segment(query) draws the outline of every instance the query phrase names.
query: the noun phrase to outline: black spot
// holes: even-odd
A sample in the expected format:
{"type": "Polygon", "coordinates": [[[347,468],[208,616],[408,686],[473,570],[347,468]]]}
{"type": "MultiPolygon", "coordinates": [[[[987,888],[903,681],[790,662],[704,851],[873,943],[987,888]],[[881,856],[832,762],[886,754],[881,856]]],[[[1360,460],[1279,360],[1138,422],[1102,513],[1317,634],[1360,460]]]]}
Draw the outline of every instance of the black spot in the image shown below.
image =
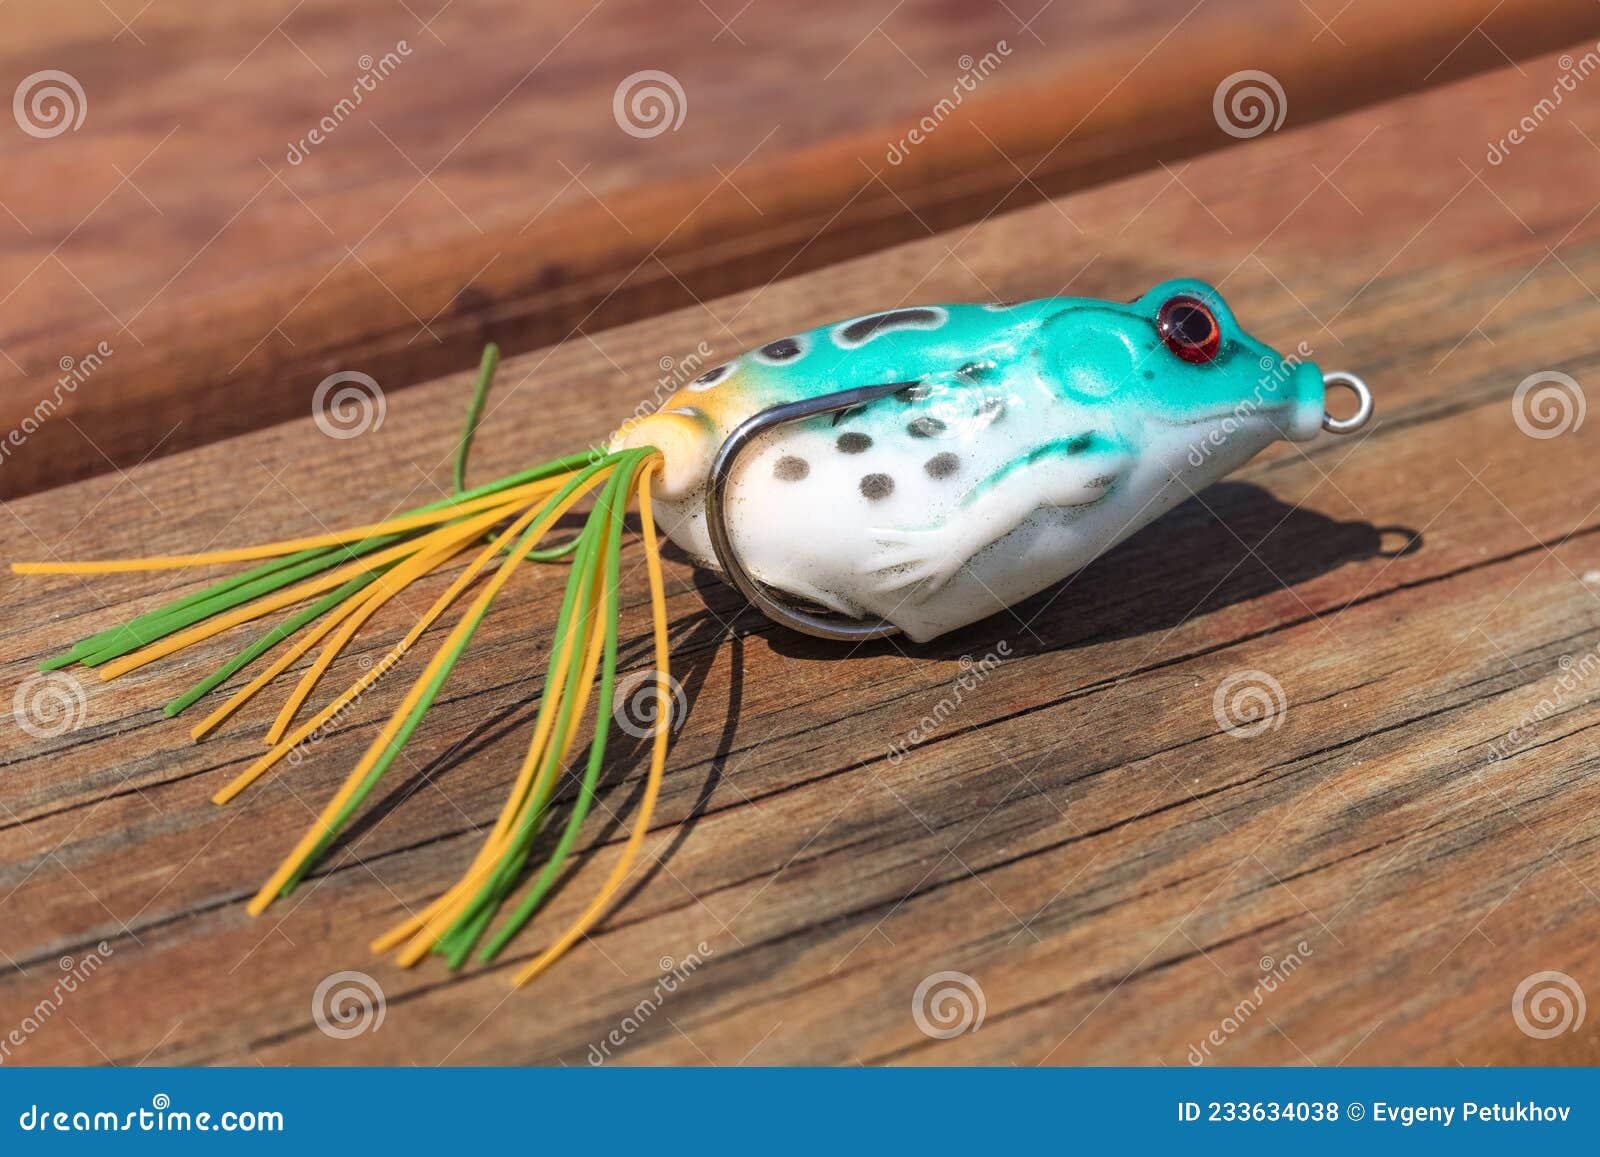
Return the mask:
{"type": "Polygon", "coordinates": [[[911,404],[925,400],[932,395],[932,387],[925,382],[915,382],[896,392],[893,397],[903,404],[911,404]]]}
{"type": "Polygon", "coordinates": [[[1070,454],[1079,454],[1089,449],[1094,441],[1094,435],[1090,433],[1085,433],[1072,438],[1068,443],[1066,449],[1070,454]]]}
{"type": "Polygon", "coordinates": [[[869,450],[873,444],[872,439],[863,433],[849,432],[839,436],[836,443],[839,452],[847,454],[857,454],[869,450]]]}
{"type": "Polygon", "coordinates": [[[863,496],[870,500],[876,501],[887,497],[893,492],[894,484],[890,476],[880,473],[865,475],[860,481],[859,488],[863,496]]]}
{"type": "Polygon", "coordinates": [[[773,474],[778,480],[787,481],[799,481],[807,477],[809,473],[809,464],[805,459],[793,456],[784,456],[775,463],[773,474]]]}
{"type": "Polygon", "coordinates": [[[695,379],[691,385],[695,386],[704,387],[712,385],[726,377],[733,370],[733,362],[722,364],[707,371],[695,379]]]}
{"type": "Polygon", "coordinates": [[[1154,380],[1156,373],[1152,370],[1147,369],[1143,371],[1143,376],[1145,380],[1154,380]]]}
{"type": "Polygon", "coordinates": [[[943,433],[946,429],[946,424],[939,419],[929,416],[921,416],[909,423],[906,428],[908,434],[916,438],[924,438],[933,437],[943,433]]]}
{"type": "Polygon", "coordinates": [[[800,356],[804,350],[801,344],[796,338],[790,337],[777,340],[761,347],[759,353],[768,360],[778,362],[788,361],[800,356]]]}
{"type": "Polygon", "coordinates": [[[986,420],[989,425],[999,422],[1006,414],[1006,404],[1004,399],[999,397],[988,397],[982,403],[979,409],[980,417],[986,420]]]}
{"type": "Polygon", "coordinates": [[[944,452],[929,459],[924,465],[924,469],[931,478],[940,479],[947,477],[957,472],[960,466],[960,460],[954,453],[944,452]]]}
{"type": "Polygon", "coordinates": [[[991,361],[975,362],[964,363],[956,372],[957,376],[965,380],[974,382],[994,378],[997,366],[991,361]]]}
{"type": "Polygon", "coordinates": [[[884,333],[899,329],[937,329],[944,321],[943,311],[926,308],[911,308],[891,311],[863,318],[849,324],[838,333],[842,342],[853,345],[862,344],[884,333]]]}

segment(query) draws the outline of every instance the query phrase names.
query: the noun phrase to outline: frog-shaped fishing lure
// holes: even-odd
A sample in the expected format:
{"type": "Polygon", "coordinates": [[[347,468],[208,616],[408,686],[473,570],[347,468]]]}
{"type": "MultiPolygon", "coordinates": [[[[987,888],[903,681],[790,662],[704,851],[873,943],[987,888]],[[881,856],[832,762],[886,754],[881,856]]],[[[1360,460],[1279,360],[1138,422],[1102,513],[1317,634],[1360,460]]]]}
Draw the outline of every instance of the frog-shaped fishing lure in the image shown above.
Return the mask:
{"type": "MultiPolygon", "coordinates": [[[[1217,291],[1199,280],[1167,281],[1127,305],[1081,298],[1050,298],[1010,305],[957,305],[902,308],[839,322],[769,343],[707,372],[668,399],[659,411],[615,436],[613,449],[656,445],[666,460],[657,490],[667,534],[703,563],[726,571],[774,617],[789,620],[773,589],[871,627],[801,612],[791,626],[853,638],[898,629],[919,642],[987,616],[1064,578],[1179,503],[1235,469],[1276,439],[1308,440],[1325,425],[1323,374],[1310,362],[1283,356],[1244,333],[1217,291]],[[738,428],[759,413],[890,383],[887,393],[866,403],[764,424],[747,435],[714,495],[715,460],[738,428]]],[[[1362,398],[1361,422],[1371,409],[1364,387],[1354,383],[1362,398]]]]}
{"type": "MultiPolygon", "coordinates": [[[[470,591],[473,597],[316,823],[248,904],[254,914],[293,889],[333,844],[408,741],[503,587],[534,561],[572,560],[527,754],[481,850],[458,882],[373,944],[408,965],[434,952],[456,967],[470,955],[492,960],[535,913],[558,879],[596,794],[612,720],[652,740],[651,760],[633,828],[598,896],[514,978],[527,982],[593,929],[627,879],[649,827],[680,702],[669,669],[670,636],[655,517],[686,551],[725,575],[772,619],[815,635],[856,641],[898,631],[922,641],[981,618],[1062,579],[1275,441],[1357,429],[1371,414],[1371,398],[1361,380],[1282,355],[1244,334],[1212,287],[1186,279],[1162,284],[1129,304],[1060,297],[1017,304],[898,307],[773,341],[699,376],[652,415],[617,432],[608,451],[576,454],[467,491],[461,482],[475,415],[458,445],[457,494],[379,523],[264,546],[133,560],[15,564],[19,572],[84,574],[267,561],[82,641],[41,665],[46,672],[79,663],[110,679],[273,612],[285,618],[167,707],[175,716],[278,652],[191,731],[200,739],[320,646],[267,732],[268,749],[212,797],[224,804],[269,772],[297,763],[470,591]],[[394,647],[316,713],[302,709],[363,623],[411,585],[466,554],[470,560],[394,647]],[[619,677],[620,581],[626,509],[638,501],[654,623],[654,668],[619,677]],[[586,496],[594,500],[580,533],[562,547],[539,550],[540,541],[586,496]],[[1337,382],[1357,393],[1358,411],[1342,421],[1324,414],[1324,387],[1337,382]],[[574,755],[592,697],[597,721],[586,762],[574,755]]],[[[494,361],[487,355],[472,413],[478,414],[494,361]]]]}

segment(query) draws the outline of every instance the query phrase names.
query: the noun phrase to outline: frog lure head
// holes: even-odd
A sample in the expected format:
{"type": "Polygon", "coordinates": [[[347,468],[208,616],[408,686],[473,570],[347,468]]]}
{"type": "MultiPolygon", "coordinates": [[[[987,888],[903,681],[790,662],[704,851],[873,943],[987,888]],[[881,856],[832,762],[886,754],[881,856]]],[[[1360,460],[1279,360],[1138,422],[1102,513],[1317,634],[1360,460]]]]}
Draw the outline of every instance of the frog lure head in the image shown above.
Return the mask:
{"type": "Polygon", "coordinates": [[[631,831],[594,899],[513,976],[518,985],[543,972],[598,923],[636,866],[663,778],[674,696],[656,521],[686,552],[726,577],[772,619],[815,636],[856,641],[902,632],[920,642],[973,622],[1063,579],[1273,442],[1357,429],[1371,416],[1371,394],[1353,374],[1324,374],[1298,355],[1284,356],[1245,334],[1213,287],[1176,279],[1126,304],[1078,298],[888,309],[775,340],[701,374],[651,414],[616,431],[607,449],[574,455],[468,490],[463,480],[467,452],[496,358],[487,350],[457,459],[455,495],[368,526],[253,547],[131,560],[13,564],[19,574],[88,574],[254,563],[253,567],[81,641],[41,667],[92,666],[107,680],[270,614],[283,617],[165,709],[176,716],[232,681],[231,694],[190,732],[201,739],[315,649],[267,730],[268,751],[213,796],[222,805],[269,772],[294,764],[447,613],[455,619],[392,715],[307,833],[248,904],[254,915],[291,892],[331,847],[410,738],[504,586],[530,562],[572,561],[529,747],[487,840],[456,883],[372,944],[409,966],[432,952],[457,967],[470,956],[492,961],[533,916],[559,877],[597,794],[614,707],[628,686],[653,696],[650,764],[631,831]],[[411,584],[464,556],[468,561],[397,644],[316,712],[303,709],[330,666],[371,617],[411,584]],[[626,511],[637,501],[651,598],[654,670],[618,681],[620,564],[626,511]],[[579,534],[559,547],[540,546],[562,515],[585,498],[593,502],[579,534]],[[1352,389],[1359,409],[1345,420],[1324,413],[1325,385],[1352,389]],[[591,706],[594,720],[585,753],[578,739],[591,706]]]}

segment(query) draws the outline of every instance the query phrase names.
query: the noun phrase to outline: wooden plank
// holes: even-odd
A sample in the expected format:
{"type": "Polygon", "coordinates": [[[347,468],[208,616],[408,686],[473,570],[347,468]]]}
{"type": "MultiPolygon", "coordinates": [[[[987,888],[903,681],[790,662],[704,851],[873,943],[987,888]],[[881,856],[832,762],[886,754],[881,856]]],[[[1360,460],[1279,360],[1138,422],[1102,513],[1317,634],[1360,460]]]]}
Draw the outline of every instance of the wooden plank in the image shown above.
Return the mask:
{"type": "MultiPolygon", "coordinates": [[[[219,660],[226,647],[90,685],[80,729],[45,742],[6,729],[0,853],[4,1022],[17,1022],[52,990],[61,957],[110,948],[99,971],[14,1053],[31,1062],[585,1062],[617,1030],[619,1062],[1189,1063],[1388,1063],[1600,1061],[1592,1032],[1525,1035],[1510,1011],[1520,981],[1560,970],[1594,993],[1600,965],[1592,911],[1600,882],[1594,646],[1600,564],[1592,423],[1544,440],[1520,433],[1512,393],[1534,371],[1594,374],[1600,230],[1593,200],[1600,106],[1569,98],[1496,167],[1481,160],[1569,68],[1553,56],[756,290],[513,360],[480,443],[484,476],[589,443],[654,393],[658,356],[709,340],[716,355],[827,319],[903,302],[1075,292],[1121,299],[1180,271],[1217,281],[1254,334],[1370,377],[1381,411],[1369,433],[1271,453],[1059,589],[930,647],[839,650],[774,631],[716,580],[673,561],[668,602],[687,698],[644,878],[600,932],[531,990],[507,994],[508,973],[579,909],[616,853],[642,770],[635,749],[611,763],[585,866],[504,964],[451,977],[432,963],[408,972],[365,955],[366,942],[461,871],[500,801],[535,695],[560,579],[541,570],[511,589],[373,812],[299,896],[252,921],[241,905],[348,769],[405,681],[381,682],[366,709],[303,762],[223,810],[208,795],[257,752],[266,705],[196,747],[154,707],[219,660]],[[317,982],[342,968],[365,969],[387,994],[382,1030],[341,1041],[317,1031],[309,1008],[317,982]],[[982,1028],[947,1040],[925,1036],[910,1013],[918,982],[947,969],[974,977],[987,1004],[982,1028]],[[1268,672],[1288,703],[1274,729],[1242,739],[1219,728],[1213,694],[1230,675],[1268,672]],[[1011,653],[898,763],[888,749],[955,694],[964,670],[1004,642],[1011,653]],[[661,967],[704,958],[653,1012],[661,967]],[[1266,959],[1288,978],[1253,1005],[1266,959]]],[[[381,431],[333,444],[304,420],[8,505],[5,557],[118,553],[259,540],[437,495],[468,378],[458,374],[395,397],[381,431]]],[[[7,581],[5,686],[19,686],[36,658],[170,594],[167,576],[7,581]]],[[[338,668],[347,680],[406,625],[393,614],[338,668]]],[[[625,582],[629,633],[643,639],[643,581],[625,582]]]]}
{"type": "Polygon", "coordinates": [[[165,0],[120,24],[112,6],[11,3],[0,9],[0,58],[9,77],[62,68],[82,83],[88,107],[82,130],[46,139],[0,134],[0,432],[20,428],[47,397],[60,414],[2,460],[0,496],[14,496],[306,413],[314,386],[334,370],[363,370],[391,388],[436,377],[470,360],[488,338],[520,351],[828,264],[1059,192],[1232,143],[1212,118],[1212,95],[1224,76],[1264,68],[1284,87],[1290,126],[1599,33],[1600,17],[1586,0],[1530,0],[1513,10],[1488,0],[1436,0],[1410,5],[1308,5],[1295,0],[1217,0],[1193,7],[1145,0],[1046,5],[1031,16],[1003,3],[809,4],[802,22],[781,6],[690,5],[682,19],[662,22],[654,0],[529,4],[460,0],[436,11],[379,0],[261,5],[220,18],[200,0],[165,0]],[[611,99],[620,80],[641,69],[667,69],[685,89],[686,117],[671,137],[636,139],[617,127],[611,99]],[[411,50],[320,143],[301,143],[356,85],[363,56],[381,60],[404,40],[411,50]],[[113,352],[85,383],[58,389],[63,358],[80,365],[105,342],[113,352]],[[929,116],[938,126],[921,145],[907,137],[929,116]]]}

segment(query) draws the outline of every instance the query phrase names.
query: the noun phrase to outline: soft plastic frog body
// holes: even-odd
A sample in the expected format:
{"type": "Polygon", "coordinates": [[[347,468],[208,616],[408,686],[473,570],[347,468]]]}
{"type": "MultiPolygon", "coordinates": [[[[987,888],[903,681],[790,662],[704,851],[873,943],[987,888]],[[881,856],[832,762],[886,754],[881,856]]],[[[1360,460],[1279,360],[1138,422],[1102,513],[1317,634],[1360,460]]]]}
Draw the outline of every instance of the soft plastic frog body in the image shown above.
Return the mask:
{"type": "Polygon", "coordinates": [[[1315,437],[1323,418],[1323,376],[1313,364],[1280,354],[1242,332],[1216,290],[1188,279],[1165,282],[1130,304],[1055,297],[1011,305],[955,305],[902,308],[839,322],[775,341],[711,370],[669,398],[658,412],[617,434],[612,447],[655,445],[666,461],[657,492],[664,530],[698,560],[715,567],[703,502],[711,463],[730,431],[759,410],[856,386],[905,381],[907,388],[855,410],[798,422],[763,435],[740,459],[730,481],[726,516],[733,546],[758,581],[849,616],[886,619],[920,642],[983,617],[1057,582],[1280,438],[1315,437]]]}

